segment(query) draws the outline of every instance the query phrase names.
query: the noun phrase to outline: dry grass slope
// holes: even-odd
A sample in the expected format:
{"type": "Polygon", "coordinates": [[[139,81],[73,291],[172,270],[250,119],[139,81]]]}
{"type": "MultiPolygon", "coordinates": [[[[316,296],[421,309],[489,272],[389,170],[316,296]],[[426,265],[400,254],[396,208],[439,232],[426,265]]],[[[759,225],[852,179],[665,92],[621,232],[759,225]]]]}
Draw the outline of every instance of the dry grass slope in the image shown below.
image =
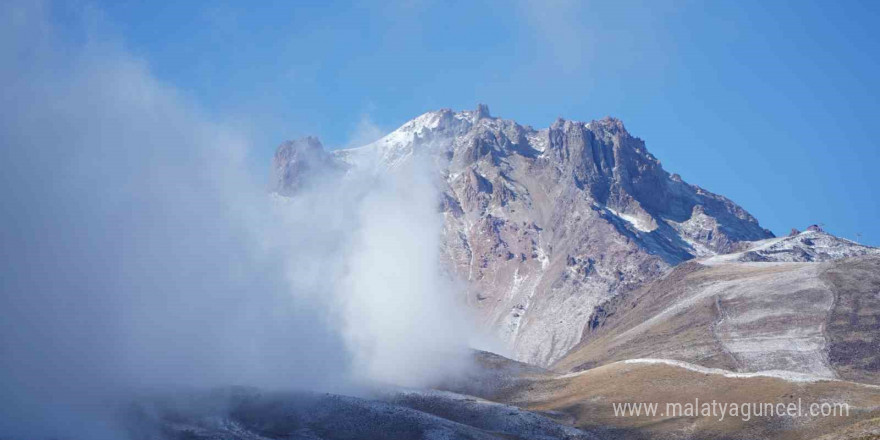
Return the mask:
{"type": "Polygon", "coordinates": [[[880,256],[864,256],[826,263],[732,263],[704,267],[695,261],[679,266],[666,277],[605,304],[591,319],[585,330],[583,341],[552,367],[557,371],[564,372],[583,370],[625,359],[646,358],[674,359],[704,366],[743,372],[783,370],[819,376],[880,384],[880,256]]]}
{"type": "MultiPolygon", "coordinates": [[[[880,387],[841,381],[800,382],[771,377],[728,377],[723,374],[694,371],[677,366],[658,363],[629,363],[619,362],[571,374],[561,374],[545,371],[521,370],[515,380],[510,380],[486,398],[492,398],[549,416],[562,423],[570,424],[604,438],[685,439],[760,439],[806,440],[824,436],[829,440],[875,435],[880,415],[880,387]],[[803,411],[808,412],[810,402],[845,402],[851,407],[848,417],[753,417],[749,420],[727,416],[721,421],[715,416],[696,416],[668,415],[629,417],[615,416],[613,403],[640,402],[658,403],[658,412],[665,412],[667,403],[689,403],[696,399],[701,402],[736,403],[766,402],[787,404],[801,400],[803,411]]],[[[488,365],[503,370],[517,366],[512,363],[505,366],[496,358],[488,365]]]]}

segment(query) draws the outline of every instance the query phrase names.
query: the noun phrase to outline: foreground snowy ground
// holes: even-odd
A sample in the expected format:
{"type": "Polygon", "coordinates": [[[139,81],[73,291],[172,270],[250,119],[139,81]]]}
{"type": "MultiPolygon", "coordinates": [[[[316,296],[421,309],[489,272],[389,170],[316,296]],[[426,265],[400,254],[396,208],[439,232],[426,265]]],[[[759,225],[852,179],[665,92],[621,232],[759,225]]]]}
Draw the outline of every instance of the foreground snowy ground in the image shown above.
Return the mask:
{"type": "Polygon", "coordinates": [[[387,392],[363,398],[330,394],[320,394],[303,392],[265,393],[251,389],[227,389],[170,398],[152,398],[135,405],[129,413],[129,428],[135,438],[212,439],[359,439],[382,438],[407,439],[489,439],[508,438],[531,439],[587,439],[598,438],[573,427],[563,425],[541,415],[512,406],[443,391],[413,391],[387,392]]]}

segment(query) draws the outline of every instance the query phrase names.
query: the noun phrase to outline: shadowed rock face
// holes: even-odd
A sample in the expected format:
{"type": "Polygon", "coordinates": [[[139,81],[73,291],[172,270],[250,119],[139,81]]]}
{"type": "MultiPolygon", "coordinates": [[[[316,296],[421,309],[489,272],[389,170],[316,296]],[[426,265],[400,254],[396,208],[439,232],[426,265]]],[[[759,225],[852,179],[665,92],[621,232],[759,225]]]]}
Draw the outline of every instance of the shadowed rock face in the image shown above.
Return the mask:
{"type": "Polygon", "coordinates": [[[841,378],[857,381],[880,384],[880,256],[844,260],[831,264],[822,274],[822,278],[829,286],[835,296],[834,304],[827,318],[826,333],[828,342],[827,349],[830,364],[841,378]]]}
{"type": "Polygon", "coordinates": [[[445,216],[442,251],[446,268],[468,283],[467,302],[481,313],[485,324],[505,340],[516,359],[547,366],[580,341],[584,325],[598,303],[659,277],[684,260],[738,249],[735,243],[773,237],[751,215],[728,199],[687,183],[665,171],[641,140],[629,134],[621,121],[611,118],[586,123],[559,119],[546,129],[538,130],[492,116],[484,105],[473,111],[440,110],[422,115],[368,146],[320,154],[306,141],[308,148],[292,148],[289,143],[281,144],[273,164],[276,193],[293,194],[301,184],[305,170],[313,169],[308,161],[331,162],[334,169],[358,168],[381,173],[400,166],[421,153],[431,158],[441,183],[439,204],[445,216]]]}
{"type": "Polygon", "coordinates": [[[329,153],[325,151],[320,141],[314,137],[306,137],[297,140],[284,142],[277,149],[272,164],[273,191],[281,195],[291,195],[308,183],[312,179],[326,177],[326,173],[341,170],[340,165],[329,153]]]}

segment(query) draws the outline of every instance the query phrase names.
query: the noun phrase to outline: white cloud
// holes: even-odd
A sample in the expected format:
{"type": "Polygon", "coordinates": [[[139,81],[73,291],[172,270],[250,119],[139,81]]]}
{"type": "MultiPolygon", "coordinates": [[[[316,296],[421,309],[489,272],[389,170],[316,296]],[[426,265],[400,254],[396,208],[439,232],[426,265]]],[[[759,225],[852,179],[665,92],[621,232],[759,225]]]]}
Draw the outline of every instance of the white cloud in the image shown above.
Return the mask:
{"type": "MultiPolygon", "coordinates": [[[[264,192],[263,177],[252,174],[245,162],[252,150],[247,137],[210,119],[172,87],[153,78],[145,62],[126,53],[112,40],[91,34],[86,45],[74,45],[59,39],[45,4],[11,2],[0,5],[0,85],[4,99],[0,112],[0,237],[4,275],[0,285],[0,388],[0,432],[15,437],[120,438],[119,427],[104,406],[145,388],[218,386],[239,384],[278,388],[304,387],[330,389],[347,386],[354,366],[356,377],[419,384],[437,377],[444,364],[425,350],[444,352],[466,348],[445,326],[456,322],[456,308],[444,300],[435,272],[436,232],[430,187],[389,182],[374,192],[370,184],[331,186],[278,205],[264,192]],[[425,359],[434,359],[433,369],[423,370],[425,359]],[[408,232],[391,237],[388,227],[408,232]]],[[[354,137],[370,138],[379,132],[366,118],[354,137]]]]}

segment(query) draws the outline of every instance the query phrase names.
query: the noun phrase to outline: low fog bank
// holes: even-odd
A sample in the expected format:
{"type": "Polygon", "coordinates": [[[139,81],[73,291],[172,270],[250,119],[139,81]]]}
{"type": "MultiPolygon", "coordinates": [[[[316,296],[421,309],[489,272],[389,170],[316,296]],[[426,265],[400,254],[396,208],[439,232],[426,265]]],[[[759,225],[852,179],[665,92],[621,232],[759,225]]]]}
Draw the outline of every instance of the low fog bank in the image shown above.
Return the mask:
{"type": "Polygon", "coordinates": [[[154,79],[144,63],[107,41],[90,35],[83,44],[68,44],[49,23],[49,6],[40,3],[8,2],[0,6],[0,82],[4,99],[0,111],[0,224],[3,275],[0,286],[0,436],[12,438],[118,438],[122,435],[114,407],[136,393],[240,385],[277,389],[305,388],[344,392],[363,382],[425,386],[465,367],[468,320],[455,298],[455,283],[438,272],[439,217],[434,186],[419,162],[386,178],[358,176],[311,187],[291,200],[267,195],[264,176],[249,172],[247,138],[205,117],[172,88],[154,79]]]}

